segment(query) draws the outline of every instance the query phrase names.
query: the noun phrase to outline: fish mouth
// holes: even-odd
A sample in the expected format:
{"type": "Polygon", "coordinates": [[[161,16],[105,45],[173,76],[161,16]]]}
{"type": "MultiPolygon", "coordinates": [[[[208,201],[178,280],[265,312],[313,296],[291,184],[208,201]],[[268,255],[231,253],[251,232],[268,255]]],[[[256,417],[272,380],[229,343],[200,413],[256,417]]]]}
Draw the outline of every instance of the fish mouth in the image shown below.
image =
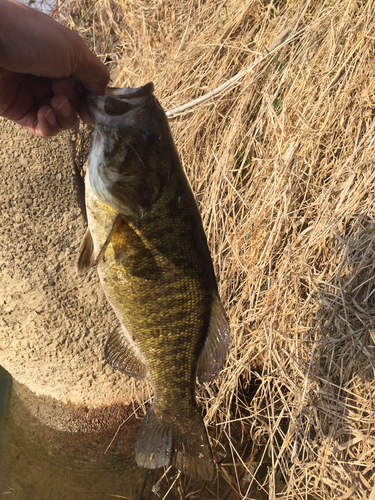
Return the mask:
{"type": "Polygon", "coordinates": [[[122,117],[140,106],[145,102],[153,95],[154,87],[153,83],[149,82],[143,86],[136,88],[127,87],[121,88],[107,88],[107,94],[104,96],[94,94],[86,93],[84,99],[89,111],[92,116],[97,127],[108,124],[113,124],[113,117],[120,116],[122,117]]]}
{"type": "Polygon", "coordinates": [[[108,95],[112,95],[116,96],[121,99],[122,98],[130,98],[141,97],[152,94],[154,90],[154,85],[151,81],[143,86],[136,88],[125,87],[123,88],[112,87],[108,87],[108,95]]]}

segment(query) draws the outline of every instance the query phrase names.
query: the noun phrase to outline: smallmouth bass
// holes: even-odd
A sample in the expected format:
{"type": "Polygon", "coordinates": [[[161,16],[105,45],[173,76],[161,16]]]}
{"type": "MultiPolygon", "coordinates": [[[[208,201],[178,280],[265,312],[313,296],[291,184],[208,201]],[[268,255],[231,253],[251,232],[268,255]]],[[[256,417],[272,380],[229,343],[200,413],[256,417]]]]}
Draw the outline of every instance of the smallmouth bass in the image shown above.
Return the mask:
{"type": "Polygon", "coordinates": [[[212,263],[198,207],[177,153],[165,113],[153,94],[153,83],[137,88],[109,89],[106,96],[87,95],[86,101],[96,125],[88,160],[85,184],[88,228],[81,246],[77,267],[79,274],[96,264],[104,291],[120,322],[120,327],[113,331],[105,346],[106,361],[114,368],[140,380],[150,375],[154,390],[153,402],[144,418],[136,443],[135,455],[138,466],[152,469],[172,465],[191,476],[205,480],[213,480],[215,468],[206,429],[195,401],[196,376],[202,382],[208,382],[218,374],[224,363],[229,341],[229,325],[219,297],[212,263]]]}

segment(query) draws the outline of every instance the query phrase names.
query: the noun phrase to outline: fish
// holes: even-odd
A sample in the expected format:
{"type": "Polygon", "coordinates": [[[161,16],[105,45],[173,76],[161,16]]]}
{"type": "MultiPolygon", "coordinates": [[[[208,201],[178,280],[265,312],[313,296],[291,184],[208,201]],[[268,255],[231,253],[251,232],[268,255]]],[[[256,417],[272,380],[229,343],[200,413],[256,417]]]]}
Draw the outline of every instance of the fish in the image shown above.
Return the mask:
{"type": "Polygon", "coordinates": [[[153,386],[153,400],[143,420],[135,445],[135,458],[138,466],[151,469],[172,465],[191,477],[204,480],[213,480],[216,470],[206,428],[195,399],[196,382],[207,383],[214,379],[223,368],[228,350],[230,331],[229,323],[219,296],[214,270],[198,206],[180,160],[164,110],[154,95],[153,83],[137,88],[109,88],[105,96],[86,94],[86,103],[95,123],[87,165],[85,192],[88,227],[79,252],[77,269],[79,275],[96,266],[104,292],[120,323],[110,335],[104,349],[106,360],[113,368],[141,380],[149,376],[153,386]]]}

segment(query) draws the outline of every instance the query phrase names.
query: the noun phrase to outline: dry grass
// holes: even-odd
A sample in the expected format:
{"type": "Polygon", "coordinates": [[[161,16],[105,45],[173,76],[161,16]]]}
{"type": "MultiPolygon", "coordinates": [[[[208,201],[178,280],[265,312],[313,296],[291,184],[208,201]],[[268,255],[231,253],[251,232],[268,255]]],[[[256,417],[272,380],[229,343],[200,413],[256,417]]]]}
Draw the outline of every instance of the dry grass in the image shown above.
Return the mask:
{"type": "Polygon", "coordinates": [[[375,118],[375,1],[334,0],[226,1],[175,0],[159,1],[102,0],[94,4],[72,1],[64,5],[70,16],[70,25],[85,35],[100,58],[111,58],[117,85],[137,86],[154,80],[156,94],[167,111],[199,98],[236,76],[223,91],[171,118],[171,126],[185,167],[199,203],[220,284],[221,295],[229,315],[232,331],[232,343],[227,365],[216,383],[199,391],[199,399],[207,414],[206,420],[216,433],[217,451],[227,456],[221,474],[231,483],[238,499],[252,498],[254,489],[262,484],[257,498],[320,499],[363,499],[369,496],[375,481],[374,383],[375,297],[375,118]],[[286,39],[269,55],[266,50],[279,40],[286,39]]]}

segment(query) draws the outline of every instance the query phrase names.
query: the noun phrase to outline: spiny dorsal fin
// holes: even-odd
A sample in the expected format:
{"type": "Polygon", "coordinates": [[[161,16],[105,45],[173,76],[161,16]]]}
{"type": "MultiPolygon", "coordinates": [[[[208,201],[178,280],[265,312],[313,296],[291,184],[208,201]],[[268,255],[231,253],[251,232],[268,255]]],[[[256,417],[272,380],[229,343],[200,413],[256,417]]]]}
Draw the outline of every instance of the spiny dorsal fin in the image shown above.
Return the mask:
{"type": "Polygon", "coordinates": [[[104,352],[106,360],[113,368],[122,372],[130,376],[141,380],[146,378],[148,371],[146,366],[141,357],[140,353],[138,353],[135,344],[131,342],[129,336],[124,333],[123,327],[117,326],[112,332],[105,345],[104,352]]]}
{"type": "Polygon", "coordinates": [[[94,258],[93,254],[94,250],[94,246],[92,237],[91,233],[89,229],[87,229],[79,250],[79,255],[77,263],[77,274],[81,275],[88,271],[88,270],[94,263],[94,258]]]}
{"type": "Polygon", "coordinates": [[[197,369],[197,376],[200,383],[209,382],[215,378],[221,370],[224,364],[229,345],[229,341],[230,327],[223,307],[217,294],[213,303],[207,337],[204,347],[198,360],[197,369]]]}

